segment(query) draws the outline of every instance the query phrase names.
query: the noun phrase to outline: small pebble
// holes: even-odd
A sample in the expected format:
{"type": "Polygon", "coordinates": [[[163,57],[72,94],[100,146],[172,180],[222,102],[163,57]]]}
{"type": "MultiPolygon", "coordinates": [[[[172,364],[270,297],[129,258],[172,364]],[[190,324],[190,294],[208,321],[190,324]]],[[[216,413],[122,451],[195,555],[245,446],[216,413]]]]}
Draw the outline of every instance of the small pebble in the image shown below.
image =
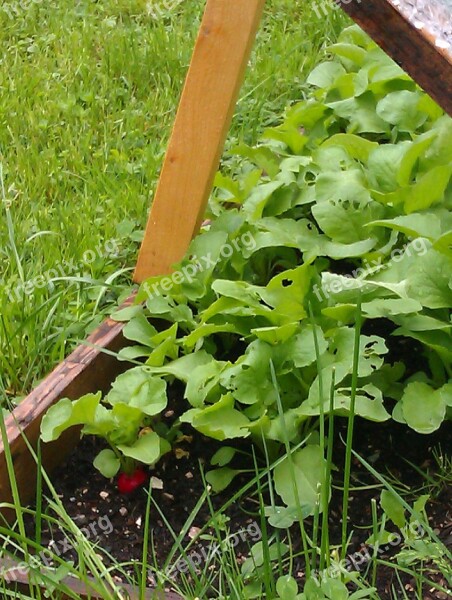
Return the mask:
{"type": "Polygon", "coordinates": [[[201,529],[198,527],[192,526],[189,531],[188,536],[191,539],[193,539],[199,536],[201,529]]]}
{"type": "Polygon", "coordinates": [[[128,512],[127,508],[125,507],[121,507],[119,510],[120,515],[123,517],[127,516],[128,512]]]}
{"type": "Polygon", "coordinates": [[[152,477],[151,478],[151,485],[152,489],[156,489],[160,490],[163,489],[164,485],[162,480],[154,476],[152,477]]]}
{"type": "Polygon", "coordinates": [[[108,498],[109,494],[109,493],[105,491],[101,491],[100,494],[99,494],[102,499],[105,500],[108,498]]]}

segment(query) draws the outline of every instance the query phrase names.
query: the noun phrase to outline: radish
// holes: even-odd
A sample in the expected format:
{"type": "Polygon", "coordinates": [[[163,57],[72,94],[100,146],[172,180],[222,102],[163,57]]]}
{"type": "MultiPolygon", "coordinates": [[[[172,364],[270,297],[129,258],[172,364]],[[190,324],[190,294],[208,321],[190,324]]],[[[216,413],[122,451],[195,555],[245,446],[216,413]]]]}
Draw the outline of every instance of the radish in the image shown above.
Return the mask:
{"type": "Polygon", "coordinates": [[[128,495],[132,493],[146,482],[147,478],[147,474],[142,468],[138,467],[132,474],[125,473],[121,473],[118,478],[118,489],[121,494],[128,495]]]}

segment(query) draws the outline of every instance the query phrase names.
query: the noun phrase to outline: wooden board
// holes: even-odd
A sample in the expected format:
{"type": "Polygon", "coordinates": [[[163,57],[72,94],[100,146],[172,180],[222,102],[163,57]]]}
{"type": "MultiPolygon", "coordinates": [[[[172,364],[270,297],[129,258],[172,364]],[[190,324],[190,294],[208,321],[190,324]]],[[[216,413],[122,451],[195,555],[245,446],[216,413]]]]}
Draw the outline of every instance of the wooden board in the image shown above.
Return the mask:
{"type": "MultiPolygon", "coordinates": [[[[36,464],[23,438],[23,434],[35,449],[39,438],[41,421],[48,408],[65,396],[74,400],[84,394],[100,390],[106,391],[117,374],[126,367],[126,363],[119,363],[115,357],[105,351],[116,352],[125,345],[122,334],[123,324],[107,318],[97,330],[47,377],[12,413],[6,420],[6,428],[22,504],[25,505],[34,498],[36,477],[36,464]]],[[[61,464],[79,441],[80,437],[78,428],[67,431],[57,442],[42,445],[42,455],[43,463],[48,471],[61,464]]],[[[0,438],[0,502],[10,503],[12,498],[3,445],[0,438]]],[[[133,296],[126,301],[122,308],[130,305],[135,300],[133,296]]],[[[15,516],[7,511],[1,511],[8,519],[15,516]]]]}
{"type": "Polygon", "coordinates": [[[419,31],[407,17],[387,0],[352,0],[348,2],[341,2],[341,7],[428,93],[433,97],[436,101],[448,114],[452,115],[452,57],[448,50],[440,48],[436,45],[434,37],[426,30],[419,31]]]}
{"type": "MultiPolygon", "coordinates": [[[[8,589],[26,594],[30,592],[29,574],[20,568],[20,564],[15,563],[9,560],[0,560],[0,570],[4,575],[5,582],[7,583],[8,589]]],[[[57,596],[61,600],[66,600],[74,597],[75,593],[81,600],[106,600],[99,593],[95,591],[95,581],[93,580],[93,585],[86,585],[72,577],[66,577],[62,582],[74,593],[71,596],[64,594],[57,596]]],[[[177,594],[169,592],[162,592],[151,589],[146,590],[143,595],[140,595],[137,589],[127,584],[123,584],[119,587],[124,594],[124,599],[131,600],[182,600],[182,597],[177,594]]],[[[44,585],[42,589],[44,592],[44,585]]]]}
{"type": "Polygon", "coordinates": [[[174,264],[183,258],[192,239],[200,227],[231,121],[242,82],[264,6],[265,0],[208,0],[170,141],[152,207],[134,276],[135,282],[141,282],[150,276],[170,273],[174,264]]]}

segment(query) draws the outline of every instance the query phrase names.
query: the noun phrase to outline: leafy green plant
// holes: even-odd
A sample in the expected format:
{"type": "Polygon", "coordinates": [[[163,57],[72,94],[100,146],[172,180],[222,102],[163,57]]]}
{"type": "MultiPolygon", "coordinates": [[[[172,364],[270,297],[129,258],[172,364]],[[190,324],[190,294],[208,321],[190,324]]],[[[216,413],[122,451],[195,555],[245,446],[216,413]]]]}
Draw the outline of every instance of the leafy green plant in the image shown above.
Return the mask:
{"type": "MultiPolygon", "coordinates": [[[[283,124],[266,131],[264,144],[252,149],[242,144],[236,151],[247,159],[238,180],[219,174],[210,220],[172,276],[152,277],[140,289],[137,305],[113,315],[126,323],[124,334],[131,343],[118,357],[135,365],[129,375],[122,375],[104,401],[121,407],[127,394],[134,394],[135,377],[147,383],[129,409],[141,410],[151,402],[151,418],[157,417],[158,406],[146,396],[146,389],[161,389],[163,407],[165,383],[182,382],[186,404],[179,406],[174,428],[186,423],[203,434],[220,441],[248,438],[263,450],[264,440],[271,460],[310,437],[326,416],[359,416],[379,423],[392,417],[425,434],[436,430],[450,413],[452,401],[451,366],[451,253],[452,151],[447,141],[452,123],[428,96],[356,27],[350,27],[329,50],[334,58],[316,67],[309,77],[310,97],[288,109],[283,124]],[[408,364],[415,347],[424,358],[422,366],[408,364]],[[356,328],[357,314],[362,316],[362,327],[356,328]],[[406,354],[398,349],[403,340],[406,354]],[[120,401],[115,390],[121,386],[120,401]]],[[[302,501],[304,516],[315,513],[317,502],[316,486],[322,487],[323,441],[316,443],[312,441],[275,470],[275,489],[286,505],[293,503],[293,491],[287,487],[287,469],[294,470],[305,483],[302,501]]],[[[233,453],[221,459],[220,469],[207,477],[219,490],[234,478],[233,453]]],[[[45,422],[45,439],[49,440],[72,423],[70,415],[51,426],[59,408],[54,408],[45,422]]],[[[133,446],[140,427],[137,420],[126,446],[133,446]]],[[[109,453],[109,475],[113,470],[113,454],[109,453]]],[[[158,458],[156,436],[153,457],[158,458]]]]}
{"type": "Polygon", "coordinates": [[[87,395],[73,402],[68,399],[64,399],[51,408],[44,417],[41,426],[41,434],[43,441],[56,440],[67,428],[82,424],[82,433],[97,436],[106,440],[110,448],[102,450],[94,460],[94,466],[106,477],[114,477],[119,470],[130,474],[135,471],[137,462],[149,465],[155,464],[164,453],[170,450],[170,444],[165,438],[160,436],[155,429],[160,429],[157,417],[167,405],[166,385],[163,380],[153,377],[141,368],[128,370],[117,378],[112,389],[102,402],[101,393],[87,395]]]}

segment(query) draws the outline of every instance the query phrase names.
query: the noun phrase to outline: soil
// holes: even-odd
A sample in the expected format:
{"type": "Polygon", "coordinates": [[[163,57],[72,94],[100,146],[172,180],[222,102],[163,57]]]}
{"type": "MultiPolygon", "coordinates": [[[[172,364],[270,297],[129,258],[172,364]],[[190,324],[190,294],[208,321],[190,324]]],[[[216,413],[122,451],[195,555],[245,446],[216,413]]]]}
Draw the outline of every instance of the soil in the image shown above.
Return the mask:
{"type": "MultiPolygon", "coordinates": [[[[92,459],[102,447],[94,438],[84,438],[68,462],[55,474],[52,479],[68,513],[85,530],[85,534],[113,556],[118,562],[129,563],[128,571],[133,571],[133,562],[141,560],[147,495],[143,488],[130,496],[119,496],[114,481],[105,480],[92,466],[92,459]]],[[[417,496],[426,480],[407,461],[429,473],[433,480],[438,467],[433,451],[440,448],[443,456],[450,457],[452,448],[451,423],[444,424],[441,430],[430,436],[422,436],[396,423],[374,424],[358,419],[356,423],[355,450],[380,473],[396,478],[417,496]]],[[[187,432],[187,436],[177,445],[172,454],[165,456],[151,473],[162,489],[153,489],[153,496],[172,528],[178,535],[205,489],[200,474],[200,465],[209,468],[209,459],[218,448],[217,443],[200,435],[187,432]]],[[[253,541],[257,541],[258,523],[257,501],[251,492],[232,504],[226,512],[230,520],[228,524],[230,532],[247,531],[252,540],[243,535],[237,537],[236,554],[243,561],[253,541]]],[[[353,528],[349,556],[366,548],[366,541],[371,533],[371,499],[379,497],[380,489],[371,488],[351,492],[349,514],[353,528]]],[[[431,526],[446,545],[452,549],[452,489],[449,476],[449,486],[438,480],[427,508],[431,526]]],[[[339,470],[334,475],[335,483],[330,512],[331,544],[339,543],[341,536],[342,494],[340,490],[343,459],[343,443],[346,433],[346,421],[337,420],[334,461],[339,470]]],[[[409,576],[402,578],[403,592],[393,569],[380,567],[377,578],[378,593],[382,600],[397,598],[419,599],[409,576]]],[[[157,561],[161,566],[174,543],[172,536],[156,508],[152,506],[150,520],[157,561]]],[[[69,560],[76,560],[76,555],[60,530],[44,528],[42,542],[69,560]]],[[[353,466],[353,483],[355,487],[365,488],[376,483],[375,478],[355,459],[353,466]]],[[[238,489],[247,481],[245,476],[241,476],[224,493],[211,497],[215,508],[222,506],[231,495],[231,490],[238,489]]],[[[208,506],[204,504],[193,522],[190,534],[196,533],[210,518],[208,506]]],[[[442,600],[447,597],[444,593],[427,587],[423,592],[423,599],[442,600]]],[[[389,544],[382,552],[381,557],[389,560],[398,550],[389,544]]],[[[294,572],[301,584],[304,576],[304,565],[294,564],[294,572]]],[[[429,573],[430,578],[447,589],[447,583],[439,574],[429,573]]],[[[298,545],[299,529],[293,528],[293,541],[298,545]]],[[[33,536],[34,524],[31,520],[28,524],[29,534],[33,536]]],[[[155,583],[150,571],[149,584],[155,583]]]]}

